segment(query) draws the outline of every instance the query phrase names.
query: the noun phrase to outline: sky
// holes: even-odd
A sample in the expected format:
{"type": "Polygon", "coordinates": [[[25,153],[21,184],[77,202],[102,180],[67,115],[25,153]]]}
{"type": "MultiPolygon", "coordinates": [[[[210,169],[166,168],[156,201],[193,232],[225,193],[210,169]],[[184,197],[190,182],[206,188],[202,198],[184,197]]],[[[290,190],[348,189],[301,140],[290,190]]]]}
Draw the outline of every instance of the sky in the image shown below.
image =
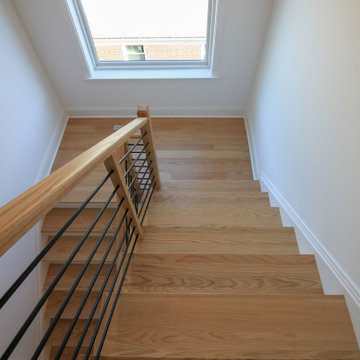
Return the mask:
{"type": "Polygon", "coordinates": [[[82,0],[82,4],[86,14],[93,38],[145,37],[206,37],[207,29],[208,0],[98,0],[82,0]]]}

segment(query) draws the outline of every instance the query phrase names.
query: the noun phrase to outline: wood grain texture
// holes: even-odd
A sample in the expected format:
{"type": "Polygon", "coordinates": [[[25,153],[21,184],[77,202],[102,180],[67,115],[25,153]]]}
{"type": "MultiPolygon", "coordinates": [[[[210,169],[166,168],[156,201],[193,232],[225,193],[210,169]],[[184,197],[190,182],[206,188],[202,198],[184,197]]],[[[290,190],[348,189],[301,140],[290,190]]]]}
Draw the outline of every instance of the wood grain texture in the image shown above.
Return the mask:
{"type": "MultiPolygon", "coordinates": [[[[71,323],[71,319],[60,319],[53,333],[49,339],[48,345],[55,347],[60,345],[65,335],[67,330],[71,323]]],[[[86,322],[86,319],[79,319],[74,328],[67,344],[68,347],[74,347],[76,346],[86,322]]],[[[85,348],[90,342],[91,337],[96,327],[97,320],[92,320],[82,346],[85,348]]],[[[63,357],[60,358],[63,359],[63,357]]]]}
{"type": "MultiPolygon", "coordinates": [[[[49,252],[44,258],[43,261],[46,263],[64,263],[69,257],[78,244],[81,240],[81,236],[64,236],[60,239],[59,239],[49,252]]],[[[89,236],[75,257],[72,261],[72,263],[84,263],[95,246],[99,237],[89,236]]],[[[93,263],[99,263],[102,259],[109,246],[112,239],[111,237],[105,237],[98,248],[92,260],[93,263]]],[[[106,263],[111,262],[115,253],[115,244],[113,244],[107,257],[106,258],[106,263]]],[[[52,236],[48,238],[51,240],[52,236]]]]}
{"type": "Polygon", "coordinates": [[[157,152],[161,159],[161,163],[169,165],[174,165],[179,163],[180,158],[182,163],[184,161],[183,165],[206,165],[210,166],[217,165],[230,165],[234,166],[245,165],[245,164],[249,165],[250,157],[248,148],[244,147],[243,149],[230,150],[226,150],[222,151],[218,149],[204,150],[194,150],[190,151],[185,149],[179,150],[161,150],[157,152]]]}
{"type": "Polygon", "coordinates": [[[233,226],[256,227],[281,227],[282,225],[279,210],[278,208],[248,208],[230,207],[222,208],[220,204],[217,208],[211,207],[199,207],[195,208],[187,207],[151,207],[147,214],[147,224],[155,225],[188,226],[206,226],[210,224],[214,226],[233,226]]]}
{"type": "MultiPolygon", "coordinates": [[[[332,351],[328,353],[325,352],[321,354],[313,355],[310,358],[305,355],[305,357],[299,357],[295,360],[353,360],[360,360],[360,353],[356,351],[332,351]]],[[[93,355],[88,358],[91,360],[146,360],[155,359],[151,356],[130,356],[132,357],[124,356],[103,356],[97,357],[93,355]]],[[[189,360],[189,358],[177,357],[156,357],[156,359],[169,360],[189,360]]],[[[220,357],[216,356],[209,356],[205,358],[201,358],[201,360],[225,360],[224,357],[220,357]]],[[[252,356],[247,356],[240,358],[236,358],[242,360],[257,360],[260,358],[256,355],[252,356]]],[[[266,360],[280,360],[275,354],[273,358],[270,354],[270,356],[266,357],[266,360]]],[[[291,356],[287,357],[281,359],[283,360],[294,360],[296,359],[291,356]]],[[[80,355],[79,359],[83,360],[85,357],[80,355]]],[[[226,360],[232,360],[235,358],[226,358],[226,360]]],[[[194,358],[190,359],[193,360],[194,358]]]]}
{"type": "MultiPolygon", "coordinates": [[[[152,125],[156,151],[162,182],[171,180],[169,191],[188,191],[192,189],[196,191],[209,190],[220,190],[232,193],[236,191],[260,191],[259,183],[252,181],[249,153],[244,123],[242,119],[213,119],[209,118],[171,119],[153,118],[152,125]],[[226,189],[224,189],[224,179],[226,183],[226,189]]],[[[114,125],[125,124],[129,123],[130,119],[98,119],[70,119],[67,127],[54,166],[54,170],[73,159],[80,153],[112,133],[114,125]]],[[[105,175],[105,170],[104,166],[100,166],[85,179],[61,201],[65,203],[77,203],[83,201],[86,197],[105,175]]],[[[102,191],[94,198],[94,203],[104,202],[109,189],[102,191]]]]}
{"type": "MultiPolygon", "coordinates": [[[[161,191],[155,192],[145,224],[143,239],[139,240],[109,332],[101,360],[153,359],[174,360],[206,359],[321,360],[360,359],[358,349],[343,297],[323,295],[314,256],[299,255],[294,229],[281,227],[279,210],[270,206],[267,194],[260,191],[259,181],[253,181],[244,121],[240,119],[158,118],[152,122],[158,165],[162,182],[161,191]]],[[[56,162],[56,166],[72,159],[79,153],[113,132],[113,125],[127,123],[130,119],[70,119],[56,162]]],[[[63,201],[69,204],[80,202],[105,175],[105,166],[99,166],[76,187],[63,201]]],[[[66,328],[78,301],[88,285],[99,258],[95,258],[60,326],[66,328]]],[[[72,209],[57,209],[45,219],[43,231],[54,232],[70,213],[72,209]]],[[[88,250],[82,252],[58,287],[58,293],[72,285],[88,250]]],[[[50,281],[61,265],[56,260],[56,252],[62,261],[70,248],[58,244],[52,257],[47,258],[50,264],[46,283],[50,281]]],[[[83,216],[70,230],[76,234],[85,230],[98,209],[87,209],[83,216]]],[[[107,189],[92,202],[92,207],[99,207],[113,188],[110,183],[107,189]]],[[[58,299],[49,306],[47,317],[51,318],[58,303],[58,299]]],[[[96,230],[101,231],[109,212],[96,230]]],[[[65,359],[76,339],[76,330],[65,359]]],[[[85,308],[81,321],[85,320],[89,307],[85,308]]],[[[72,238],[69,232],[61,241],[72,238]]],[[[63,329],[58,331],[57,337],[64,333],[63,329]]],[[[100,288],[97,282],[94,293],[100,288]]],[[[90,242],[84,246],[90,249],[90,242]]]]}
{"type": "MultiPolygon", "coordinates": [[[[63,301],[69,292],[65,291],[54,291],[50,296],[47,302],[45,314],[45,319],[52,319],[56,314],[63,301]]],[[[61,316],[62,319],[73,319],[78,309],[80,304],[86,293],[85,291],[76,291],[71,298],[67,306],[61,316]]],[[[79,317],[81,319],[88,319],[93,306],[99,293],[96,291],[92,291],[79,317]]],[[[100,306],[98,306],[94,314],[94,319],[98,319],[100,314],[100,306]]]]}
{"type": "Polygon", "coordinates": [[[314,256],[310,255],[214,255],[210,254],[204,255],[136,254],[133,259],[129,269],[123,289],[124,293],[141,294],[252,294],[264,295],[273,294],[323,294],[314,256]]]}
{"type": "MultiPolygon", "coordinates": [[[[175,197],[179,197],[186,194],[207,198],[223,196],[225,205],[231,198],[235,199],[239,199],[238,205],[241,206],[241,198],[250,198],[251,196],[259,198],[268,199],[268,195],[259,191],[258,185],[246,183],[237,183],[230,184],[231,188],[224,189],[224,186],[211,182],[207,184],[206,182],[202,184],[203,180],[198,180],[200,183],[189,183],[187,184],[183,182],[177,183],[173,180],[166,190],[167,180],[163,181],[165,188],[160,192],[155,192],[154,195],[165,196],[170,194],[175,197]]],[[[61,203],[74,204],[81,204],[94,189],[94,185],[88,184],[90,176],[74,189],[62,199],[61,203]]],[[[99,205],[107,200],[113,189],[112,185],[105,185],[94,198],[91,202],[92,204],[96,203],[99,205]]],[[[100,181],[100,175],[98,175],[98,179],[91,180],[95,185],[95,181],[100,181]]],[[[180,171],[182,173],[181,177],[186,177],[185,173],[180,171]]],[[[193,175],[188,176],[193,180],[193,175]]],[[[249,201],[250,206],[253,206],[251,201],[249,201]]],[[[266,207],[270,204],[266,201],[266,207]]],[[[164,173],[161,173],[165,176],[168,176],[164,173]]],[[[209,178],[206,175],[206,180],[209,178]]],[[[114,198],[113,203],[116,202],[114,198]]]]}
{"type": "Polygon", "coordinates": [[[129,124],[95,145],[71,161],[25,192],[4,206],[0,210],[0,255],[2,255],[28,231],[72,189],[77,185],[95,168],[115,151],[136,131],[145,125],[148,119],[144,118],[138,118],[129,124]]]}
{"type": "Polygon", "coordinates": [[[139,295],[126,294],[121,297],[112,322],[112,329],[107,338],[102,354],[120,358],[125,357],[131,358],[142,357],[156,358],[199,359],[211,358],[224,359],[311,359],[318,356],[337,359],[342,352],[357,352],[358,350],[343,296],[301,295],[273,296],[227,295],[139,295]]]}
{"type": "Polygon", "coordinates": [[[260,228],[238,227],[228,227],[224,226],[220,227],[208,226],[201,227],[189,226],[182,227],[166,226],[146,226],[144,229],[144,241],[139,241],[135,250],[138,253],[142,253],[163,254],[167,253],[192,254],[295,254],[299,253],[293,228],[270,228],[264,227],[260,228]]]}
{"type": "MultiPolygon", "coordinates": [[[[74,213],[75,209],[69,208],[54,208],[47,214],[44,220],[42,229],[42,233],[56,233],[70,217],[74,213]]],[[[69,227],[65,233],[84,233],[88,229],[90,225],[94,220],[100,211],[100,209],[96,208],[85,208],[73,223],[69,227]]],[[[106,209],[93,229],[92,234],[97,233],[102,233],[114,212],[114,209],[106,209]]],[[[107,234],[112,234],[115,230],[115,221],[113,221],[111,225],[107,234]]]]}
{"type": "MultiPolygon", "coordinates": [[[[68,291],[74,283],[83,266],[82,264],[71,264],[66,271],[56,286],[55,290],[64,291],[68,291]]],[[[90,264],[87,269],[79,283],[77,290],[83,291],[87,290],[98,268],[98,264],[90,264]]],[[[44,284],[45,289],[48,287],[60,270],[63,264],[51,264],[48,269],[47,275],[44,284]]],[[[107,274],[111,266],[107,264],[103,266],[101,271],[93,287],[93,291],[99,291],[101,288],[107,274]]],[[[113,269],[106,287],[107,291],[109,289],[114,278],[115,270],[113,269]]]]}
{"type": "MultiPolygon", "coordinates": [[[[75,348],[75,346],[66,346],[61,359],[67,360],[71,360],[73,352],[74,352],[75,348]]],[[[51,346],[49,353],[49,360],[54,360],[59,349],[59,347],[57,346],[51,346]]],[[[86,352],[87,348],[86,346],[82,346],[79,352],[77,359],[84,359],[85,357],[86,352]]],[[[93,360],[94,359],[91,355],[89,359],[93,360]]],[[[115,360],[114,357],[113,360],[115,360]]]]}
{"type": "Polygon", "coordinates": [[[151,203],[151,208],[158,207],[189,207],[193,208],[210,207],[244,207],[248,208],[255,207],[270,207],[268,196],[267,194],[258,192],[238,194],[231,194],[220,192],[216,193],[216,192],[201,193],[197,192],[166,192],[163,191],[159,192],[154,192],[151,203]]]}
{"type": "Polygon", "coordinates": [[[202,192],[213,192],[221,191],[231,193],[238,193],[250,191],[252,192],[256,191],[260,191],[260,186],[258,181],[250,180],[228,180],[225,182],[221,180],[199,180],[185,179],[181,180],[162,181],[162,190],[170,192],[174,192],[178,191],[185,192],[183,191],[202,192]]]}

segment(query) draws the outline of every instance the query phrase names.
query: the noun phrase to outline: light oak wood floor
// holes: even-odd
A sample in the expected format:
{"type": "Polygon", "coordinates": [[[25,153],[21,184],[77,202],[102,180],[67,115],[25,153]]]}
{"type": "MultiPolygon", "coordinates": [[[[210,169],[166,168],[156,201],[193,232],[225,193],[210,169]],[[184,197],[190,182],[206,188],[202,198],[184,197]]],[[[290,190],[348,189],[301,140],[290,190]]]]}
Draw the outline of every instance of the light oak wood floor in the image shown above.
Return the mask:
{"type": "MultiPolygon", "coordinates": [[[[268,195],[261,192],[259,182],[253,180],[246,132],[243,119],[203,118],[154,118],[153,123],[154,135],[162,182],[161,190],[154,193],[144,227],[144,239],[138,242],[102,353],[102,359],[298,359],[360,359],[357,345],[345,301],[343,296],[324,296],[314,255],[299,255],[294,229],[282,226],[279,209],[270,207],[268,195]]],[[[54,165],[56,169],[111,133],[114,125],[127,123],[130,119],[70,119],[54,165]]],[[[52,280],[77,243],[101,204],[112,190],[110,183],[97,197],[45,259],[48,270],[44,286],[52,280]]],[[[46,216],[43,227],[44,237],[48,240],[104,176],[105,168],[101,165],[46,216]]],[[[62,317],[60,323],[51,339],[51,357],[52,359],[105,251],[110,238],[105,238],[62,317]]],[[[48,302],[45,317],[51,319],[88,255],[111,212],[109,212],[94,230],[92,236],[76,257],[48,302]]],[[[63,356],[68,359],[99,291],[104,275],[102,271],[85,308],[63,356]]],[[[97,311],[90,326],[91,332],[95,328],[101,311],[97,311]]],[[[88,344],[90,338],[86,336],[83,347],[88,344]]]]}

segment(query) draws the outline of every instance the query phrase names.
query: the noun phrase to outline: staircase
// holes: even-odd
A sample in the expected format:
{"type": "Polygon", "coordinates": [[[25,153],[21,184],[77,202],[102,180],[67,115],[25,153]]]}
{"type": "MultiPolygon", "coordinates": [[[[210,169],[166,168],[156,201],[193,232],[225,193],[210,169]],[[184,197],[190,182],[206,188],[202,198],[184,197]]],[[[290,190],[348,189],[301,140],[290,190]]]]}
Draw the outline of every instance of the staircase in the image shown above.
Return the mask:
{"type": "MultiPolygon", "coordinates": [[[[270,207],[268,196],[260,191],[259,183],[253,180],[244,123],[242,119],[154,119],[153,126],[162,182],[160,191],[154,192],[144,225],[144,238],[137,243],[131,264],[103,346],[100,359],[114,360],[127,359],[290,359],[360,359],[360,355],[345,302],[343,296],[324,296],[314,256],[299,254],[293,228],[282,227],[279,209],[270,207]]],[[[55,170],[113,132],[114,125],[128,123],[123,119],[70,119],[54,166],[55,170]]],[[[46,272],[45,287],[49,284],[76,244],[105,200],[105,192],[112,188],[110,183],[97,195],[75,223],[69,227],[63,240],[55,245],[44,259],[46,272]]],[[[84,199],[86,195],[105,175],[105,167],[101,165],[62,200],[45,218],[42,231],[46,242],[50,239],[84,199]]],[[[48,354],[53,359],[94,273],[95,266],[100,260],[115,228],[111,228],[84,276],[50,339],[48,354]]],[[[66,295],[110,214],[105,215],[60,281],[48,301],[44,319],[51,320],[66,295]]],[[[98,293],[109,264],[105,264],[61,358],[69,360],[98,293]]],[[[91,334],[84,339],[79,358],[84,358],[91,334]]],[[[97,310],[89,328],[95,329],[100,314],[97,310]]],[[[95,358],[98,341],[90,358],[95,358]]]]}

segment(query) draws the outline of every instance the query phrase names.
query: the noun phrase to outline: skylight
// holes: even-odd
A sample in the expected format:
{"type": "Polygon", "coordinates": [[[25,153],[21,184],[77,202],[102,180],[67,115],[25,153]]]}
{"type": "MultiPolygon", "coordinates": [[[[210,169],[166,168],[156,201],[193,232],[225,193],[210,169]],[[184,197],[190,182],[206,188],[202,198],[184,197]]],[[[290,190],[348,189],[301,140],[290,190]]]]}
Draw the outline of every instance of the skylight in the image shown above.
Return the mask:
{"type": "Polygon", "coordinates": [[[142,65],[171,64],[194,65],[209,64],[211,52],[212,29],[213,23],[212,14],[214,1],[209,0],[77,0],[78,7],[88,39],[89,46],[97,65],[142,65]]]}

